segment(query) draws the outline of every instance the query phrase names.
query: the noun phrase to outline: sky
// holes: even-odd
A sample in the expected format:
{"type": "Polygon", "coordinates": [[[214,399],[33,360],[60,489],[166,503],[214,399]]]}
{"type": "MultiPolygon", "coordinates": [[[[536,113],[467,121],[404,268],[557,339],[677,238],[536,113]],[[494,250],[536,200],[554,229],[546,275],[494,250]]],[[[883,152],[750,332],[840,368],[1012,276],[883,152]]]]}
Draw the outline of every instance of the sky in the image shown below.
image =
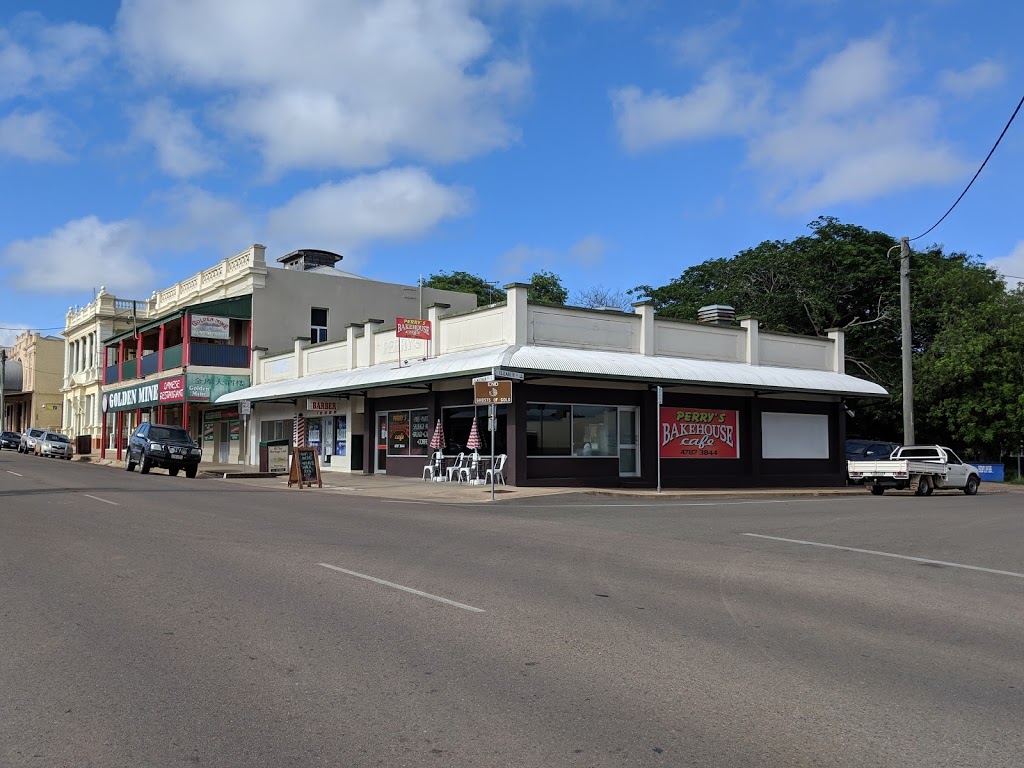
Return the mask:
{"type": "MultiPolygon", "coordinates": [[[[766,240],[794,239],[822,214],[898,237],[924,233],[951,206],[988,153],[1024,93],[1024,2],[951,0],[724,0],[714,3],[667,0],[177,0],[3,0],[0,11],[0,343],[7,344],[24,327],[59,335],[68,308],[89,303],[100,286],[121,298],[144,298],[257,243],[266,244],[268,263],[297,248],[322,248],[344,255],[339,268],[375,279],[410,284],[437,272],[466,271],[502,285],[547,269],[560,277],[572,303],[583,291],[665,285],[695,263],[733,255],[766,240]]],[[[973,254],[1006,276],[1024,276],[1020,181],[1024,158],[1023,115],[1015,121],[973,187],[941,226],[914,244],[973,254]]]]}

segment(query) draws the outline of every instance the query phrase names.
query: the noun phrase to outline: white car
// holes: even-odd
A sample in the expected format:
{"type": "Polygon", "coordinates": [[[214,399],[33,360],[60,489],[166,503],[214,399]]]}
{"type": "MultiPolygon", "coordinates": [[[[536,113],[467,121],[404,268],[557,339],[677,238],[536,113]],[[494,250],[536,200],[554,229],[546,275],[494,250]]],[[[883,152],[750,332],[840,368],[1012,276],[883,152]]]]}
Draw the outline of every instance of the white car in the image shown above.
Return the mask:
{"type": "Polygon", "coordinates": [[[74,453],[70,440],[67,436],[54,432],[45,431],[36,441],[35,446],[35,452],[38,456],[61,458],[70,461],[74,453]]]}

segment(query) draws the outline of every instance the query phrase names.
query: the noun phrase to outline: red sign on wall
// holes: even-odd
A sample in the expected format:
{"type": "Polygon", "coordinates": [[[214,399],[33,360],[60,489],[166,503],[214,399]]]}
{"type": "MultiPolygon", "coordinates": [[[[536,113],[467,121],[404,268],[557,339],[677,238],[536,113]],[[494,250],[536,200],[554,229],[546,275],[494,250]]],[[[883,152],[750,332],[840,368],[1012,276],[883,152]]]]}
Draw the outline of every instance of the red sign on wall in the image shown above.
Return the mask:
{"type": "Polygon", "coordinates": [[[734,459],[739,457],[738,425],[738,412],[734,410],[702,409],[679,407],[661,407],[660,412],[659,444],[661,458],[729,458],[734,459]]]}
{"type": "Polygon", "coordinates": [[[178,376],[165,379],[159,381],[159,400],[160,404],[185,402],[185,376],[178,376]]]}
{"type": "Polygon", "coordinates": [[[429,340],[431,339],[431,324],[429,320],[402,318],[396,318],[396,338],[403,338],[429,340]]]}

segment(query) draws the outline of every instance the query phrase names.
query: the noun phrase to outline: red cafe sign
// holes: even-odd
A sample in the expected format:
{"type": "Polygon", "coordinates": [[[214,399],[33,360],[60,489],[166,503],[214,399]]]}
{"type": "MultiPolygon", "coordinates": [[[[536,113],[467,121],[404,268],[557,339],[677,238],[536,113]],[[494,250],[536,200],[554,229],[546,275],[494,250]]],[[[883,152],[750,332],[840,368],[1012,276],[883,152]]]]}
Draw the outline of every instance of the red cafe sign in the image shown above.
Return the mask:
{"type": "Polygon", "coordinates": [[[185,394],[186,392],[184,375],[165,379],[159,381],[159,404],[174,403],[180,403],[185,401],[185,394]]]}
{"type": "Polygon", "coordinates": [[[396,318],[396,337],[401,338],[431,340],[431,325],[429,320],[402,318],[396,318]]]}
{"type": "Polygon", "coordinates": [[[738,431],[738,412],[734,410],[704,409],[670,407],[661,407],[660,412],[659,447],[661,458],[739,458],[738,431]]]}

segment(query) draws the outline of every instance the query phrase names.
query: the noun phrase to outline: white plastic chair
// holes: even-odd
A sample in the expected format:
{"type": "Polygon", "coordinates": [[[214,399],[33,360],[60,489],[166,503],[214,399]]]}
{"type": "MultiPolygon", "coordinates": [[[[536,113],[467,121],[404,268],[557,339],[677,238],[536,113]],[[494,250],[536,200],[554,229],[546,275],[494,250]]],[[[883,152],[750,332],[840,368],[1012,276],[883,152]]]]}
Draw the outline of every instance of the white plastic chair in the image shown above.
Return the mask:
{"type": "Polygon", "coordinates": [[[446,469],[447,480],[452,483],[454,475],[457,481],[459,471],[466,461],[466,456],[464,452],[460,452],[457,456],[453,464],[446,469]]]}
{"type": "MultiPolygon", "coordinates": [[[[458,470],[458,482],[470,482],[472,479],[472,473],[476,466],[476,463],[473,459],[473,455],[469,455],[464,457],[463,465],[458,470]]],[[[479,460],[479,456],[477,456],[477,461],[479,460]]]]}
{"type": "Polygon", "coordinates": [[[443,460],[443,453],[439,451],[431,455],[430,461],[424,466],[423,471],[422,478],[424,481],[429,480],[433,481],[435,477],[439,475],[443,460]]]}
{"type": "Polygon", "coordinates": [[[494,481],[503,485],[506,484],[503,474],[503,469],[507,458],[507,454],[500,454],[497,458],[497,466],[486,470],[485,477],[485,482],[489,484],[493,475],[494,481]]]}

